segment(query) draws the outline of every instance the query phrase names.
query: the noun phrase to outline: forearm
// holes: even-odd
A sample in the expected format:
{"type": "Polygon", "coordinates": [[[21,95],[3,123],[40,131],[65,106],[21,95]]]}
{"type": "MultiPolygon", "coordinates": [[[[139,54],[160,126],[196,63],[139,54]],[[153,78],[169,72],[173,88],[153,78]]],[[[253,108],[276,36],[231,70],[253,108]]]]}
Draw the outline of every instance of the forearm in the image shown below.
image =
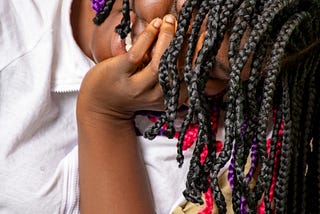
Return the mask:
{"type": "Polygon", "coordinates": [[[79,147],[80,202],[81,214],[91,213],[142,214],[150,214],[154,213],[153,201],[148,178],[140,150],[132,120],[135,111],[155,109],[159,110],[163,109],[163,95],[158,80],[158,66],[162,55],[172,39],[175,31],[175,21],[172,15],[170,21],[163,25],[161,19],[157,18],[152,21],[137,38],[135,42],[127,53],[118,55],[98,63],[85,75],[78,95],[77,112],[79,147]],[[146,55],[152,56],[147,66],[143,64],[146,55]]]}
{"type": "Polygon", "coordinates": [[[79,151],[80,196],[80,209],[82,214],[89,213],[115,213],[119,214],[136,213],[153,213],[153,202],[147,174],[144,165],[135,133],[134,127],[131,120],[117,120],[93,114],[84,116],[78,113],[79,151]]]}

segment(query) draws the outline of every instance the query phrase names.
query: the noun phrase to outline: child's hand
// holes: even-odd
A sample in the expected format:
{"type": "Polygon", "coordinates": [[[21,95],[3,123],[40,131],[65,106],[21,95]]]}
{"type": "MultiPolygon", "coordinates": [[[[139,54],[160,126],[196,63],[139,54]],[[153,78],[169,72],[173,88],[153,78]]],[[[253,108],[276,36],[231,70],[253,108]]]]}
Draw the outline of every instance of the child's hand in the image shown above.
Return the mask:
{"type": "Polygon", "coordinates": [[[79,165],[80,187],[80,205],[81,213],[154,213],[153,201],[148,179],[132,120],[135,110],[160,110],[164,107],[161,88],[158,82],[158,66],[162,55],[172,39],[175,32],[175,21],[168,23],[159,19],[154,19],[146,28],[127,53],[103,61],[92,68],[84,79],[78,96],[77,111],[79,154],[79,165]],[[143,65],[148,55],[151,56],[145,67],[143,65]]]}
{"type": "Polygon", "coordinates": [[[134,111],[141,110],[162,110],[164,106],[163,101],[163,97],[161,88],[158,82],[158,68],[161,56],[173,38],[175,31],[176,23],[175,19],[172,15],[168,15],[162,20],[158,18],[152,21],[140,35],[130,50],[126,53],[103,61],[91,69],[86,76],[83,81],[79,95],[78,102],[78,111],[93,112],[121,119],[130,119],[133,115],[134,111]],[[151,55],[151,59],[146,66],[142,66],[147,55],[151,55]]]}

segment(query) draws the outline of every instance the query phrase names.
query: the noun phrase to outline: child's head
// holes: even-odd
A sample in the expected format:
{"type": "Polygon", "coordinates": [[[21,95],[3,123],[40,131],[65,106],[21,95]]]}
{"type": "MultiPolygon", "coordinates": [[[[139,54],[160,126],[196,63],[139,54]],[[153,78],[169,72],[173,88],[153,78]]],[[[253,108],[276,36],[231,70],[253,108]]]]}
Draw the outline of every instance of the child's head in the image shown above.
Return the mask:
{"type": "MultiPolygon", "coordinates": [[[[113,1],[101,0],[92,0],[92,9],[95,11],[96,15],[93,20],[96,25],[95,30],[93,31],[90,50],[91,50],[92,58],[97,62],[104,60],[117,55],[125,53],[127,48],[133,43],[134,43],[137,37],[152,20],[157,17],[161,18],[170,13],[178,17],[185,0],[155,0],[151,1],[147,0],[135,1],[125,1],[119,0],[113,1]]],[[[215,63],[212,70],[209,74],[210,77],[207,82],[206,93],[211,96],[216,94],[226,89],[230,71],[227,55],[228,41],[228,34],[226,34],[216,54],[215,63]]],[[[187,39],[191,32],[191,26],[185,34],[179,57],[177,60],[178,70],[183,72],[188,44],[187,39]]],[[[199,40],[204,39],[205,31],[205,20],[204,22],[199,30],[200,38],[199,40]]],[[[249,72],[248,66],[245,66],[243,73],[245,77],[249,72]]],[[[201,45],[199,41],[196,50],[200,49],[201,45]]],[[[185,17],[185,21],[189,18],[185,17]]],[[[247,32],[244,37],[245,39],[247,32]]]]}
{"type": "MultiPolygon", "coordinates": [[[[232,184],[233,209],[237,212],[255,211],[261,198],[267,211],[274,208],[280,212],[288,209],[304,211],[306,204],[313,203],[308,197],[307,190],[313,191],[313,177],[318,177],[319,173],[312,164],[319,162],[318,155],[310,155],[316,146],[312,142],[319,141],[320,114],[318,111],[320,103],[320,90],[316,83],[320,81],[320,48],[319,36],[320,32],[320,3],[316,0],[256,0],[190,0],[182,1],[158,0],[121,1],[106,0],[103,9],[99,9],[94,21],[98,25],[96,39],[109,42],[104,46],[97,45],[95,57],[98,61],[125,52],[125,45],[118,35],[124,40],[132,29],[132,41],[154,17],[163,17],[166,13],[178,14],[178,25],[175,37],[163,56],[159,66],[159,80],[163,88],[167,108],[165,113],[146,135],[150,140],[159,133],[160,128],[166,125],[168,137],[172,137],[175,132],[173,124],[176,114],[180,79],[178,74],[182,66],[185,81],[188,87],[190,103],[178,144],[178,162],[183,163],[182,145],[185,133],[192,120],[196,119],[199,125],[198,137],[190,167],[185,195],[188,200],[201,203],[201,195],[210,187],[220,213],[225,213],[226,205],[217,181],[217,176],[220,169],[232,158],[229,176],[232,184]],[[227,103],[225,122],[226,136],[222,152],[217,154],[214,135],[210,120],[208,94],[204,93],[206,88],[215,77],[215,73],[225,74],[229,84],[226,91],[227,103]],[[248,188],[254,171],[259,175],[254,189],[248,188]],[[266,145],[267,132],[270,128],[274,129],[270,147],[266,145]],[[252,160],[250,173],[245,174],[244,169],[249,154],[252,160]],[[204,150],[208,151],[205,162],[199,161],[204,150]],[[274,112],[273,125],[269,124],[269,117],[274,112]],[[113,43],[113,38],[117,38],[117,43],[113,43]],[[116,36],[104,36],[113,34],[116,36]]],[[[320,207],[319,201],[316,206],[320,207]]]]}
{"type": "Polygon", "coordinates": [[[92,6],[97,14],[93,21],[100,27],[97,27],[93,37],[94,41],[92,46],[95,58],[98,62],[110,57],[121,54],[126,52],[126,43],[130,43],[134,42],[136,38],[153,19],[157,17],[163,18],[167,13],[176,13],[173,1],[169,0],[157,1],[149,1],[145,0],[133,1],[125,1],[119,0],[113,1],[107,0],[105,1],[92,1],[92,6]],[[132,33],[128,35],[130,31],[132,33]]]}

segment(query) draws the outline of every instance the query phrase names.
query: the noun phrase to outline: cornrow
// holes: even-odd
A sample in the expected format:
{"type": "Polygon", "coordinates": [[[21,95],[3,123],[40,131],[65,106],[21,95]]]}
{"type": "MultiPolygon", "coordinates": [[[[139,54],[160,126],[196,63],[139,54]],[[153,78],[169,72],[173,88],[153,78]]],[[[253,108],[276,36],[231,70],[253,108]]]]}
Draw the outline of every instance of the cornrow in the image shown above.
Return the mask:
{"type": "MultiPolygon", "coordinates": [[[[218,182],[219,171],[230,161],[228,169],[228,179],[232,194],[232,208],[235,213],[313,213],[320,213],[320,114],[317,110],[320,106],[320,85],[315,83],[320,82],[320,4],[318,0],[186,0],[179,13],[177,30],[172,41],[160,60],[159,69],[159,82],[163,90],[165,109],[153,126],[144,133],[145,138],[152,139],[162,133],[171,139],[177,135],[174,125],[177,113],[180,85],[181,80],[186,83],[190,102],[177,138],[177,162],[180,167],[184,162],[183,151],[186,147],[185,142],[191,127],[197,126],[195,143],[187,177],[186,186],[183,194],[188,201],[203,204],[203,194],[208,202],[201,214],[210,213],[212,204],[208,203],[213,200],[219,213],[227,213],[227,204],[218,182]],[[216,62],[216,56],[226,35],[229,39],[228,58],[230,72],[229,87],[217,99],[207,97],[204,91],[210,73],[216,62]],[[224,119],[225,135],[222,150],[218,149],[217,141],[215,137],[217,127],[213,125],[212,112],[222,109],[222,103],[226,104],[224,119]],[[185,41],[187,48],[183,70],[176,66],[185,41]],[[248,63],[250,68],[249,78],[245,81],[241,79],[241,73],[248,63]],[[200,30],[204,25],[206,29],[204,37],[200,38],[200,30]],[[204,39],[200,50],[196,52],[199,39],[204,39]],[[178,74],[183,71],[183,79],[178,74]]],[[[107,18],[115,0],[92,0],[92,7],[97,13],[94,21],[98,26],[107,18]]],[[[116,32],[124,39],[130,31],[130,6],[128,0],[123,0],[122,17],[121,23],[116,27],[116,32]]]]}

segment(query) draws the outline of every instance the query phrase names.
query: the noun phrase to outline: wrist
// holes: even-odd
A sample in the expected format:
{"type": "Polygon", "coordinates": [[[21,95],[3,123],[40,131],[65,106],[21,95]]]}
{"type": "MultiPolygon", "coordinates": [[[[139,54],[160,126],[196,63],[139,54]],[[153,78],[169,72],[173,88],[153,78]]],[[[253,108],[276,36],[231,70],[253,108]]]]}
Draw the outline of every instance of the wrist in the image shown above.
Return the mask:
{"type": "Polygon", "coordinates": [[[133,127],[133,116],[128,115],[114,111],[105,112],[101,112],[80,108],[77,107],[76,115],[77,119],[78,126],[90,126],[98,128],[99,127],[104,128],[104,129],[108,127],[113,129],[116,130],[119,128],[123,130],[126,127],[133,127]]]}
{"type": "Polygon", "coordinates": [[[105,105],[101,105],[101,102],[96,102],[85,94],[81,93],[81,89],[80,92],[78,96],[76,108],[76,112],[77,120],[93,121],[98,122],[108,123],[113,122],[116,124],[119,123],[123,124],[124,123],[132,123],[134,113],[135,112],[131,111],[120,110],[120,108],[118,108],[112,107],[106,103],[103,104],[105,105]]]}

